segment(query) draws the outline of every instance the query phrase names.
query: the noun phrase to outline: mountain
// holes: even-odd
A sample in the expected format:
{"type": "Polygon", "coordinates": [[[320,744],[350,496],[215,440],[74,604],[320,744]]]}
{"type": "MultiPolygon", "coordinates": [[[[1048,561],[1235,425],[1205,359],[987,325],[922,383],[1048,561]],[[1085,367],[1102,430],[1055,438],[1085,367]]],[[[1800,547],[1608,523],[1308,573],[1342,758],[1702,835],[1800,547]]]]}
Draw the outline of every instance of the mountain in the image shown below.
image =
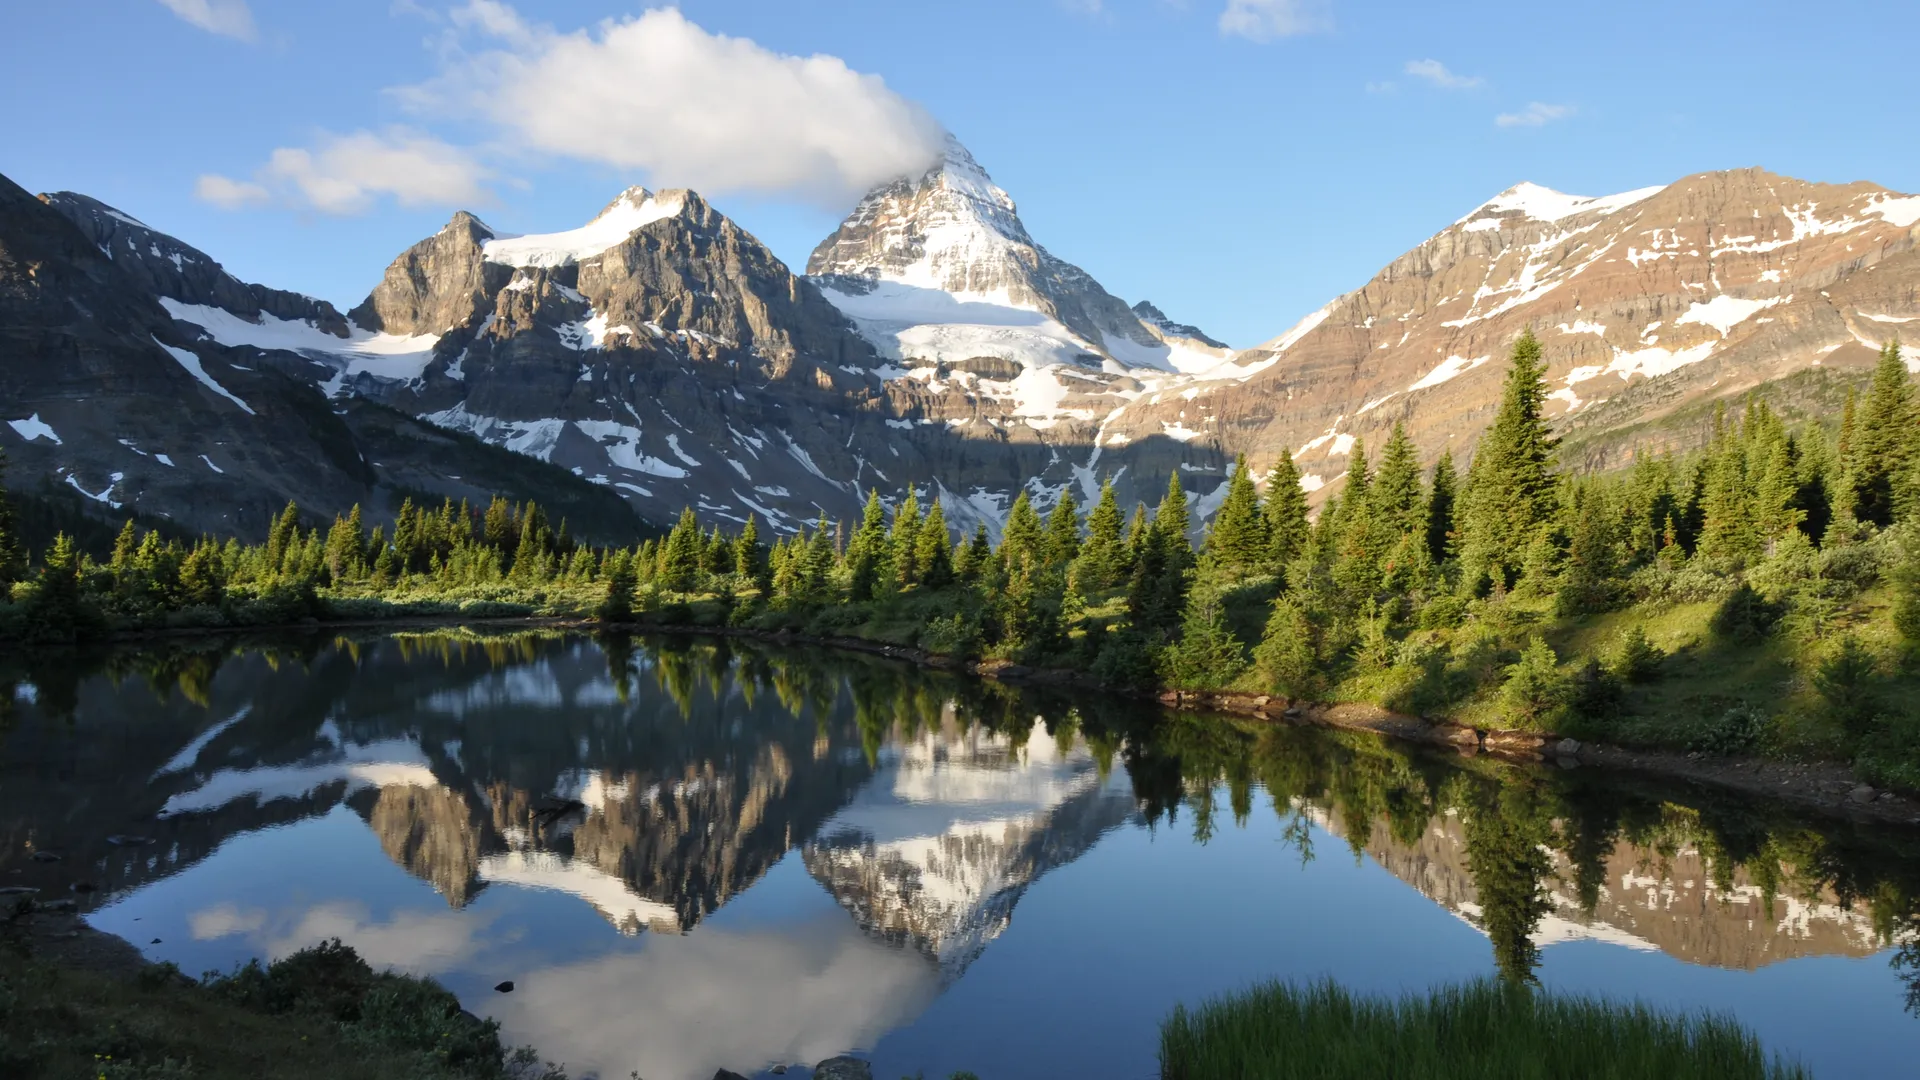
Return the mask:
{"type": "Polygon", "coordinates": [[[101,202],[67,192],[36,198],[0,176],[0,388],[0,444],[12,461],[11,486],[60,493],[93,512],[142,512],[192,531],[263,536],[273,515],[291,499],[322,520],[362,502],[378,513],[413,492],[482,498],[497,491],[529,497],[535,493],[572,518],[579,533],[631,537],[641,526],[617,499],[564,473],[546,476],[538,465],[363,401],[329,402],[315,383],[322,368],[296,354],[229,348],[199,324],[249,327],[260,333],[292,327],[347,349],[356,340],[354,327],[326,302],[238,281],[200,252],[101,202]]]}
{"type": "Polygon", "coordinates": [[[1636,447],[1687,447],[1704,440],[1712,401],[1734,399],[1751,389],[1863,366],[1886,339],[1920,317],[1920,199],[1870,184],[1815,184],[1750,169],[1699,174],[1672,184],[1588,199],[1525,183],[1500,194],[1392,263],[1362,287],[1335,299],[1279,338],[1244,353],[1204,383],[1152,395],[1112,429],[1118,438],[1179,422],[1198,427],[1224,451],[1246,451],[1259,467],[1293,447],[1311,487],[1343,475],[1356,438],[1378,447],[1395,421],[1404,422],[1428,462],[1448,447],[1463,458],[1498,404],[1506,352],[1523,329],[1532,327],[1545,345],[1552,417],[1569,442],[1562,457],[1589,468],[1622,466],[1636,447]]]}
{"type": "Polygon", "coordinates": [[[707,523],[760,521],[787,534],[822,516],[851,520],[870,487],[894,497],[910,484],[941,499],[956,531],[997,530],[1023,490],[1044,512],[1068,492],[1087,502],[1110,477],[1124,503],[1155,503],[1178,472],[1202,520],[1217,503],[1232,455],[1247,453],[1257,471],[1295,450],[1309,490],[1335,490],[1359,439],[1376,447],[1402,421],[1429,462],[1449,447],[1463,459],[1497,406],[1506,350],[1527,326],[1543,338],[1563,461],[1580,468],[1618,467],[1638,448],[1688,448],[1705,438],[1714,405],[1757,388],[1803,416],[1829,409],[1883,341],[1920,316],[1920,199],[1866,183],[1817,185],[1752,169],[1709,173],[1609,197],[1585,199],[1522,183],[1480,206],[1268,343],[1239,353],[1142,300],[1130,306],[1031,237],[1013,199],[957,141],[930,171],[876,188],[814,252],[802,276],[695,192],[628,189],[580,228],[525,236],[502,233],[465,211],[399,255],[369,297],[343,314],[324,301],[237,280],[205,254],[85,195],[10,196],[0,246],[10,259],[0,329],[14,344],[0,381],[0,439],[17,471],[107,506],[170,516],[191,528],[263,530],[267,510],[292,497],[323,516],[360,501],[388,507],[400,494],[541,496],[588,535],[613,535],[636,515],[663,525],[690,504],[707,523]]]}

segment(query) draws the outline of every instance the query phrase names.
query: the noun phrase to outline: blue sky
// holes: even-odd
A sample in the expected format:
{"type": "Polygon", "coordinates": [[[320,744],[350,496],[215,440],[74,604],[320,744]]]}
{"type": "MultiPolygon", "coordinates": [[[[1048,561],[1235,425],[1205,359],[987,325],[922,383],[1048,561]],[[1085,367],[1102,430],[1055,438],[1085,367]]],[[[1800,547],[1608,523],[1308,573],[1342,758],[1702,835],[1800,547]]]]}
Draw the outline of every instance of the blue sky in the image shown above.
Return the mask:
{"type": "Polygon", "coordinates": [[[1504,188],[1524,179],[1589,196],[1665,182],[1696,171],[1756,165],[1814,181],[1872,180],[1903,192],[1920,191],[1913,75],[1898,46],[1920,39],[1920,4],[1883,0],[1615,3],[1604,5],[1298,0],[683,0],[678,16],[607,0],[380,0],[98,0],[14,7],[0,42],[0,87],[10,108],[0,170],[32,191],[73,189],[99,197],[209,252],[243,278],[357,304],[397,253],[467,207],[504,231],[547,231],[582,224],[626,184],[693,185],[797,268],[852,204],[859,183],[914,154],[930,123],[952,129],[1015,198],[1034,237],[1129,301],[1146,298],[1240,347],[1268,338],[1504,188]]]}

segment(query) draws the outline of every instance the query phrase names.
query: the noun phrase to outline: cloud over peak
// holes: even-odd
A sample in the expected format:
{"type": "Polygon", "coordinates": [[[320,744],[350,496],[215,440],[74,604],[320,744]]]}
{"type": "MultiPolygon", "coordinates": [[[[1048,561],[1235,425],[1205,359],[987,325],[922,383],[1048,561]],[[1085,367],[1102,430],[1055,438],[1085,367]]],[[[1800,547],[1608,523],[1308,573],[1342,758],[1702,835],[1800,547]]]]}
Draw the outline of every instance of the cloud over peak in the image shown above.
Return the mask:
{"type": "Polygon", "coordinates": [[[923,170],[939,158],[945,134],[929,113],[890,89],[879,77],[854,71],[837,57],[781,55],[747,39],[710,33],[670,7],[600,23],[594,29],[564,32],[530,23],[500,0],[471,0],[451,15],[458,30],[487,39],[478,51],[453,50],[437,78],[395,91],[402,102],[420,114],[481,121],[495,130],[498,142],[513,151],[642,171],[655,186],[686,186],[706,191],[794,195],[838,207],[879,183],[923,170]]]}

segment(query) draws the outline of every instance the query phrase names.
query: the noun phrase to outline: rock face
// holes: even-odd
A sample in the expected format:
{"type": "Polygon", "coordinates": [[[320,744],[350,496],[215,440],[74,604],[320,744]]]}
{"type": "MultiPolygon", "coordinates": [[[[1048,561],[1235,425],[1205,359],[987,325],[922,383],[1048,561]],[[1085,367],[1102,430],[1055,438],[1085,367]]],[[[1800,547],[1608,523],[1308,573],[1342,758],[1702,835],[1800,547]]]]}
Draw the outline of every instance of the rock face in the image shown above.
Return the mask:
{"type": "Polygon", "coordinates": [[[1302,473],[1329,483],[1344,473],[1355,437],[1377,448],[1395,420],[1405,422],[1429,462],[1447,447],[1464,457],[1498,405],[1506,352],[1523,328],[1532,326],[1546,348],[1553,410],[1576,466],[1623,465],[1636,446],[1685,446],[1704,438],[1705,423],[1680,424],[1701,405],[1810,368],[1856,368],[1903,325],[1920,321],[1920,256],[1914,253],[1920,201],[1870,184],[1813,184],[1749,169],[1694,175],[1670,185],[1588,200],[1523,183],[1478,208],[1270,343],[1240,354],[1231,368],[1243,376],[1151,396],[1112,429],[1122,436],[1178,421],[1199,428],[1224,450],[1245,450],[1262,466],[1288,447],[1300,451],[1302,473]]]}
{"type": "Polygon", "coordinates": [[[477,445],[360,400],[330,405],[319,387],[389,356],[351,350],[392,346],[395,338],[359,330],[324,301],[241,282],[203,253],[88,197],[63,192],[36,199],[0,176],[0,433],[0,443],[11,459],[10,487],[47,490],[103,514],[138,512],[172,521],[186,531],[260,535],[289,499],[322,520],[362,502],[376,516],[391,508],[394,487],[482,499],[496,492],[571,503],[574,523],[599,536],[629,538],[642,527],[612,494],[530,461],[477,445]]]}
{"type": "Polygon", "coordinates": [[[343,338],[347,336],[347,321],[327,302],[300,294],[240,281],[204,253],[90,197],[70,191],[41,195],[41,201],[68,219],[111,260],[143,294],[172,298],[183,303],[216,307],[254,321],[264,314],[282,320],[308,320],[324,333],[343,338]]]}

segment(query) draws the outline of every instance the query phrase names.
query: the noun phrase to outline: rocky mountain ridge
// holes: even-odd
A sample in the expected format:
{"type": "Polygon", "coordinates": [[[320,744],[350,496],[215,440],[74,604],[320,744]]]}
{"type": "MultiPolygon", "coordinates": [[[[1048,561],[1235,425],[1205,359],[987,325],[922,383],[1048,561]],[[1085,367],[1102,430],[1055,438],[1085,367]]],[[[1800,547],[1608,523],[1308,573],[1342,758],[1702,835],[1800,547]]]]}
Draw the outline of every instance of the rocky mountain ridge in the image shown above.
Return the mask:
{"type": "MultiPolygon", "coordinates": [[[[209,257],[113,208],[70,192],[42,198],[75,228],[77,257],[112,266],[113,290],[168,317],[149,335],[196,358],[196,408],[235,413],[258,381],[319,391],[300,400],[306,422],[270,424],[261,444],[316,427],[345,481],[279,476],[263,485],[259,506],[290,495],[325,512],[378,489],[399,456],[410,487],[486,496],[484,481],[389,440],[376,460],[354,426],[379,406],[547,463],[662,524],[689,504],[709,523],[760,522],[789,534],[816,518],[851,519],[870,486],[892,497],[910,484],[941,499],[956,530],[997,529],[1022,490],[1044,510],[1069,492],[1085,503],[1112,477],[1124,501],[1154,503],[1175,471],[1210,514],[1232,455],[1245,452],[1260,473],[1282,452],[1296,451],[1309,490],[1335,491],[1358,440],[1377,446],[1395,421],[1405,423],[1428,462],[1448,448],[1463,459],[1496,405],[1505,349],[1529,325],[1546,344],[1553,409],[1576,467],[1618,467],[1637,446],[1688,446],[1696,407],[1809,371],[1854,372],[1880,343],[1920,317],[1920,200],[1870,184],[1816,185],[1749,168],[1589,200],[1524,183],[1483,204],[1274,340],[1238,353],[1143,301],[1130,307],[1030,237],[1012,199],[956,141],[932,171],[876,188],[813,254],[804,277],[694,192],[626,190],[581,228],[513,237],[464,212],[395,259],[369,297],[344,315],[322,301],[236,280],[209,257]]],[[[85,379],[51,398],[42,390],[0,392],[0,438],[21,466],[96,498],[207,525],[205,492],[188,498],[119,462],[149,451],[141,420],[89,422],[85,379]]],[[[44,341],[14,355],[50,356],[44,341]]]]}
{"type": "Polygon", "coordinates": [[[1871,184],[1815,184],[1748,169],[1695,175],[1665,186],[1588,200],[1526,183],[1504,192],[1390,264],[1365,285],[1332,301],[1281,337],[1237,356],[1232,366],[1242,376],[1151,395],[1108,435],[1128,439],[1172,423],[1190,425],[1224,452],[1247,452],[1258,468],[1292,448],[1311,487],[1343,476],[1355,439],[1378,446],[1395,421],[1405,423],[1429,463],[1449,447],[1463,461],[1497,404],[1507,347],[1528,326],[1546,346],[1553,418],[1568,437],[1630,431],[1572,462],[1590,468],[1619,467],[1636,447],[1686,447],[1705,437],[1703,431],[1662,429],[1663,422],[1699,402],[1730,398],[1807,369],[1858,369],[1903,325],[1920,321],[1920,199],[1871,184]]]}

